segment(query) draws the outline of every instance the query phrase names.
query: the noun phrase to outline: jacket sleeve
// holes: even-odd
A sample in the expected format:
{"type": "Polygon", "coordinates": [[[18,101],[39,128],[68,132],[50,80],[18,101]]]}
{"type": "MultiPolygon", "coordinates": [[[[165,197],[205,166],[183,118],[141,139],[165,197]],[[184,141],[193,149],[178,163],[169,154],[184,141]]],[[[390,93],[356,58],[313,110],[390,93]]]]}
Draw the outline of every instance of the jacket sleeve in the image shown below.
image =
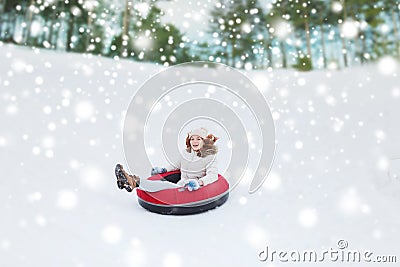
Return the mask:
{"type": "MultiPolygon", "coordinates": [[[[169,162],[171,163],[166,167],[167,171],[168,172],[176,170],[180,170],[181,169],[182,155],[179,155],[179,156],[173,159],[173,162],[169,162]]],[[[186,179],[181,178],[177,183],[177,185],[182,186],[184,186],[185,180],[186,179]]]]}
{"type": "Polygon", "coordinates": [[[203,182],[204,186],[212,183],[217,181],[218,179],[218,172],[217,161],[216,157],[212,157],[212,159],[210,163],[206,166],[206,175],[203,177],[199,179],[199,180],[203,182]]]}

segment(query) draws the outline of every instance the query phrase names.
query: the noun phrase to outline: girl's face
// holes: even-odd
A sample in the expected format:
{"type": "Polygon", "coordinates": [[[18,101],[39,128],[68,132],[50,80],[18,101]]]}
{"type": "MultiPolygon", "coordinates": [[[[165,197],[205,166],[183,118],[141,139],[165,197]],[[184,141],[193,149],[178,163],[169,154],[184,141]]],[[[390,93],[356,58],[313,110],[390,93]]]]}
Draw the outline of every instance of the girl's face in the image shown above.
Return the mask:
{"type": "Polygon", "coordinates": [[[197,152],[198,151],[202,148],[204,143],[203,139],[199,136],[198,135],[195,135],[191,136],[190,140],[190,144],[192,149],[197,152]]]}

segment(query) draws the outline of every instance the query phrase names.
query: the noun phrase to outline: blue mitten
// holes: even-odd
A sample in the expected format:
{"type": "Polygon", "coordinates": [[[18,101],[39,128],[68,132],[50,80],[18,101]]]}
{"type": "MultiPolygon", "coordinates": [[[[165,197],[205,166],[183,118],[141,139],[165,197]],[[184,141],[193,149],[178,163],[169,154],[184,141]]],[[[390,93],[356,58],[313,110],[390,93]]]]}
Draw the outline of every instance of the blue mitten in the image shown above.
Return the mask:
{"type": "Polygon", "coordinates": [[[189,179],[186,184],[187,189],[190,191],[194,191],[199,189],[200,187],[200,185],[197,179],[189,179]]]}
{"type": "Polygon", "coordinates": [[[167,172],[166,168],[160,167],[153,167],[151,171],[151,175],[161,174],[167,172]]]}

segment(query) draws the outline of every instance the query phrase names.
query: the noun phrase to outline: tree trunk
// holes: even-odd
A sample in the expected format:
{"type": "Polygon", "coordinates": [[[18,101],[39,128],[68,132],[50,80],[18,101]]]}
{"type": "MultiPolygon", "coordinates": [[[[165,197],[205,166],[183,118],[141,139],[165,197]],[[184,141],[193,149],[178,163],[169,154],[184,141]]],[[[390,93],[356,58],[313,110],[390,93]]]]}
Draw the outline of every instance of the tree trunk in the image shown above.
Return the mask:
{"type": "Polygon", "coordinates": [[[3,17],[4,12],[6,3],[6,0],[0,0],[0,40],[2,35],[3,22],[4,18],[3,17]]]}
{"type": "Polygon", "coordinates": [[[228,47],[228,43],[229,42],[225,41],[226,45],[225,44],[225,49],[224,53],[226,54],[224,54],[225,60],[225,64],[228,65],[229,65],[229,54],[228,47]]]}
{"type": "MultiPolygon", "coordinates": [[[[282,57],[282,66],[283,68],[287,68],[287,57],[286,48],[284,42],[286,41],[282,40],[279,43],[280,48],[282,57]]],[[[272,65],[272,52],[270,52],[271,54],[271,67],[272,65]]]]}
{"type": "Polygon", "coordinates": [[[0,19],[3,14],[5,9],[6,1],[7,0],[0,0],[0,19]]]}
{"type": "Polygon", "coordinates": [[[364,32],[362,35],[362,42],[361,57],[361,62],[363,65],[366,61],[365,59],[366,47],[366,35],[364,32]]]}
{"type": "Polygon", "coordinates": [[[232,61],[231,66],[234,67],[235,67],[236,51],[236,43],[234,38],[232,38],[232,61]]]}
{"type": "Polygon", "coordinates": [[[125,9],[123,19],[123,28],[122,39],[122,43],[126,43],[124,42],[125,40],[127,45],[123,47],[122,54],[122,56],[128,55],[128,47],[130,44],[131,43],[130,40],[131,39],[129,34],[131,10],[131,4],[132,4],[131,0],[125,0],[125,9]]]}
{"type": "Polygon", "coordinates": [[[340,37],[342,50],[341,52],[343,56],[344,66],[344,67],[348,67],[348,64],[347,49],[346,41],[344,37],[340,32],[340,37]]]}
{"type": "Polygon", "coordinates": [[[310,31],[309,22],[307,18],[305,21],[306,43],[307,45],[307,55],[310,59],[311,63],[312,61],[311,46],[310,35],[310,31]]]}
{"type": "Polygon", "coordinates": [[[379,37],[377,33],[376,32],[372,32],[372,40],[373,48],[372,50],[377,57],[378,59],[381,56],[380,45],[378,45],[378,39],[379,37]]]}
{"type": "Polygon", "coordinates": [[[32,10],[35,3],[34,0],[31,0],[30,3],[27,8],[26,19],[27,23],[26,24],[25,35],[23,40],[25,45],[28,45],[30,40],[31,34],[31,27],[34,15],[33,9],[32,11],[31,8],[32,5],[32,10]]]}
{"type": "Polygon", "coordinates": [[[5,40],[14,42],[15,23],[15,21],[17,17],[17,13],[16,15],[14,11],[13,11],[9,13],[11,13],[12,14],[8,14],[8,18],[5,29],[5,34],[4,38],[5,40]]]}
{"type": "Polygon", "coordinates": [[[71,45],[72,39],[74,28],[74,18],[72,14],[70,14],[71,17],[69,18],[68,23],[67,39],[66,44],[66,51],[68,52],[72,51],[72,49],[71,45]]]}
{"type": "Polygon", "coordinates": [[[353,45],[355,53],[354,54],[354,59],[353,61],[357,62],[357,61],[361,62],[360,56],[361,50],[361,44],[360,46],[361,41],[362,41],[360,37],[362,35],[357,34],[357,36],[354,40],[350,45],[354,44],[353,45]]]}
{"type": "Polygon", "coordinates": [[[90,10],[88,13],[87,25],[88,23],[87,28],[87,32],[86,45],[85,43],[86,47],[86,52],[89,52],[90,38],[91,40],[92,34],[92,28],[91,30],[92,25],[92,21],[91,16],[92,12],[90,10]]]}
{"type": "MultiPolygon", "coordinates": [[[[62,13],[63,11],[65,14],[66,10],[66,5],[65,1],[59,1],[61,2],[57,2],[57,4],[55,12],[55,21],[56,21],[57,18],[58,20],[59,25],[55,29],[53,28],[54,33],[53,31],[52,35],[55,35],[54,47],[54,51],[58,49],[59,41],[58,43],[60,36],[60,32],[65,32],[65,30],[61,28],[64,22],[64,19],[60,16],[62,13]],[[60,11],[60,13],[56,12],[57,10],[58,8],[60,11]]],[[[54,24],[52,25],[56,24],[55,22],[54,24]]],[[[52,39],[54,39],[53,36],[52,39]]]]}
{"type": "MultiPolygon", "coordinates": [[[[342,34],[343,33],[340,33],[341,43],[342,48],[342,52],[344,64],[345,67],[349,67],[348,66],[347,47],[345,38],[344,37],[342,34]]],[[[347,20],[347,9],[345,0],[341,0],[342,5],[343,9],[343,22],[347,20]]]]}
{"type": "Polygon", "coordinates": [[[343,19],[346,20],[347,18],[347,9],[345,0],[341,0],[343,11],[343,19]]]}
{"type": "Polygon", "coordinates": [[[129,34],[130,18],[131,14],[130,9],[131,11],[131,2],[130,0],[126,0],[125,3],[125,8],[123,20],[123,35],[124,35],[128,36],[129,34]]]}
{"type": "Polygon", "coordinates": [[[396,14],[393,8],[391,10],[392,23],[393,25],[394,36],[395,50],[396,48],[395,54],[396,56],[400,56],[400,52],[398,32],[396,17],[396,14]]]}
{"type": "MultiPolygon", "coordinates": [[[[52,13],[50,21],[50,29],[48,37],[48,40],[51,45],[51,48],[54,49],[55,47],[55,45],[53,45],[53,41],[54,37],[53,37],[56,18],[56,10],[53,10],[52,13]]],[[[55,42],[56,44],[57,42],[57,38],[55,42]]]]}
{"type": "Polygon", "coordinates": [[[321,21],[320,25],[321,39],[321,48],[323,60],[323,64],[324,68],[327,68],[327,64],[326,49],[325,41],[324,30],[323,24],[321,21]]]}

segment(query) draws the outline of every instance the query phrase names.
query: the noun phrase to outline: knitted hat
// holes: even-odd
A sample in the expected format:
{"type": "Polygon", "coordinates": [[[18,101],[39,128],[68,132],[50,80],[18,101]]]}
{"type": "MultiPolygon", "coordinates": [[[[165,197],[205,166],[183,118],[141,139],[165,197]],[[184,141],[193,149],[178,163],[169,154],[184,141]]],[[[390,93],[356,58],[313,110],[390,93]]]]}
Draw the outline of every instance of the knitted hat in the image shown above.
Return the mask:
{"type": "Polygon", "coordinates": [[[208,130],[206,128],[200,127],[202,128],[195,129],[189,132],[188,134],[189,138],[193,136],[193,135],[197,135],[203,138],[203,139],[207,137],[208,133],[208,130]]]}

